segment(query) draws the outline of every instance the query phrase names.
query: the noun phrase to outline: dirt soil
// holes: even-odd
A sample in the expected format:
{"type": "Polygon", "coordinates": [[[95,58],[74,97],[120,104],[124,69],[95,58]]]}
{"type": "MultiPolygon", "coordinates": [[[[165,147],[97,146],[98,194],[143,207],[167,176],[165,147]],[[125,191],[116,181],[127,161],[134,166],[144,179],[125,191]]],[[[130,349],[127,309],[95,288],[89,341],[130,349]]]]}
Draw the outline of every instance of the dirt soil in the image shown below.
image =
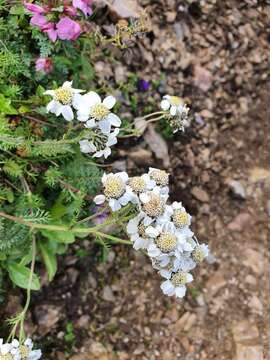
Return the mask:
{"type": "MultiPolygon", "coordinates": [[[[121,156],[113,163],[113,169],[141,173],[149,166],[166,167],[171,174],[172,199],[182,201],[193,217],[193,229],[200,241],[208,243],[213,253],[210,263],[203,263],[195,274],[195,280],[184,299],[178,300],[166,297],[161,293],[159,276],[155,274],[147,258],[133,249],[120,246],[111,248],[106,262],[97,261],[100,249],[92,246],[90,240],[82,240],[86,255],[79,257],[76,247],[61,260],[61,270],[53,283],[44,286],[42,293],[34,297],[28,323],[29,331],[35,332],[37,341],[42,339],[45,359],[100,360],[169,360],[180,359],[257,360],[270,359],[270,221],[270,110],[269,106],[270,6],[266,1],[247,0],[239,1],[188,1],[166,0],[152,1],[142,0],[141,4],[148,7],[153,27],[151,32],[133,51],[132,57],[125,57],[112,66],[112,73],[121,67],[124,81],[127,70],[135,72],[144,80],[159,79],[161,73],[166,74],[157,91],[152,89],[143,94],[145,103],[151,98],[158,102],[165,93],[182,95],[192,108],[192,124],[185,134],[178,134],[166,141],[165,150],[160,154],[153,143],[161,141],[155,131],[146,133],[140,144],[122,142],[119,146],[121,156]]],[[[10,293],[6,313],[10,312],[23,301],[21,295],[10,293]]]]}

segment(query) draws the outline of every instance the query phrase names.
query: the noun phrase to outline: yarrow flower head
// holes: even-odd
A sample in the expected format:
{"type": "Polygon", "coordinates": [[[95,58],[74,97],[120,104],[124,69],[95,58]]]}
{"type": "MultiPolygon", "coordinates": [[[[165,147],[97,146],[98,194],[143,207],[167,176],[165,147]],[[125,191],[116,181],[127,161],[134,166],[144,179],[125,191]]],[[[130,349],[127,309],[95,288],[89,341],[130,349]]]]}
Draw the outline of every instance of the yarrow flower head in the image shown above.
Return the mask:
{"type": "Polygon", "coordinates": [[[187,126],[189,126],[188,113],[189,115],[189,109],[185,103],[184,103],[180,97],[175,96],[165,95],[162,100],[160,105],[162,109],[163,110],[167,112],[168,110],[168,114],[167,118],[169,123],[172,128],[174,133],[178,131],[184,131],[187,126]]]}
{"type": "Polygon", "coordinates": [[[44,94],[52,96],[54,98],[47,104],[47,111],[53,113],[58,117],[61,113],[65,120],[70,121],[74,119],[74,115],[72,107],[76,107],[81,96],[80,94],[84,90],[76,89],[72,88],[72,82],[66,81],[62,86],[57,89],[53,90],[47,90],[44,94]]]}
{"type": "Polygon", "coordinates": [[[102,177],[103,190],[103,194],[98,195],[94,198],[94,202],[99,205],[104,203],[107,200],[112,211],[118,211],[121,207],[126,205],[134,199],[132,195],[127,188],[128,176],[126,172],[120,172],[115,174],[109,173],[111,174],[104,174],[102,177]]]}
{"type": "Polygon", "coordinates": [[[90,128],[94,128],[99,127],[101,131],[105,134],[109,134],[112,126],[117,127],[121,127],[121,121],[118,116],[112,113],[111,110],[114,106],[117,100],[112,96],[108,96],[102,101],[99,95],[95,91],[90,91],[90,92],[82,96],[81,97],[78,104],[78,119],[83,122],[86,122],[86,127],[90,128]]]}
{"type": "Polygon", "coordinates": [[[94,139],[90,140],[87,139],[79,141],[81,152],[86,153],[90,153],[94,154],[91,156],[99,158],[103,156],[106,160],[111,154],[111,146],[115,145],[117,142],[117,137],[119,133],[119,128],[116,128],[108,135],[103,134],[100,130],[101,129],[95,129],[92,134],[93,138],[94,139]]]}
{"type": "Polygon", "coordinates": [[[3,339],[0,339],[0,360],[36,360],[40,359],[42,355],[41,350],[37,349],[38,350],[33,350],[33,344],[32,340],[28,338],[29,339],[26,339],[24,343],[20,343],[18,340],[15,339],[10,343],[3,344],[3,339]]]}
{"type": "Polygon", "coordinates": [[[161,284],[161,288],[164,294],[169,296],[173,296],[174,295],[177,297],[181,298],[185,296],[186,290],[186,284],[191,282],[193,280],[193,276],[189,273],[183,271],[179,271],[177,272],[172,274],[170,279],[165,281],[161,284]]]}

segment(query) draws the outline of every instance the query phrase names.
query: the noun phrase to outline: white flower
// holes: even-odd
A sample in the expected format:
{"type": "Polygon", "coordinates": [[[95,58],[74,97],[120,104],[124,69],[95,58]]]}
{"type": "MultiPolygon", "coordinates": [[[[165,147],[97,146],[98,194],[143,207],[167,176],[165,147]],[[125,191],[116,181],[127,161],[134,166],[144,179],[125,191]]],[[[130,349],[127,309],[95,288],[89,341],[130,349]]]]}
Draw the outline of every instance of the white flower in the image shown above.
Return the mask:
{"type": "MultiPolygon", "coordinates": [[[[0,358],[1,360],[1,355],[6,355],[6,359],[9,360],[10,351],[12,348],[11,344],[7,343],[4,343],[3,339],[1,337],[0,342],[0,358]]],[[[10,359],[12,360],[12,356],[10,359]]]]}
{"type": "Polygon", "coordinates": [[[13,340],[11,344],[12,348],[11,352],[14,360],[36,360],[40,359],[42,355],[41,350],[33,350],[33,345],[32,340],[28,338],[23,344],[20,344],[18,340],[13,340]]]}
{"type": "Polygon", "coordinates": [[[130,236],[131,241],[133,242],[133,246],[135,250],[143,249],[147,249],[148,246],[150,241],[151,241],[149,237],[146,233],[147,228],[144,224],[143,220],[144,218],[144,214],[140,212],[136,217],[130,220],[129,221],[127,225],[127,232],[130,236]]]}
{"type": "Polygon", "coordinates": [[[73,115],[72,105],[75,109],[81,97],[80,93],[84,90],[76,89],[72,88],[72,81],[70,82],[66,81],[62,86],[55,90],[47,90],[44,94],[53,96],[53,100],[50,101],[47,106],[47,111],[53,113],[58,117],[61,113],[65,119],[65,120],[70,121],[74,119],[74,113],[73,115]]]}
{"type": "MultiPolygon", "coordinates": [[[[156,185],[154,181],[149,178],[151,177],[147,174],[143,174],[142,176],[137,176],[129,178],[129,181],[127,186],[134,195],[135,198],[137,198],[139,194],[146,192],[153,189],[155,186],[156,185]]],[[[139,202],[139,197],[138,200],[139,202]]]]}
{"type": "Polygon", "coordinates": [[[168,198],[168,197],[167,193],[166,195],[161,193],[160,188],[156,187],[153,190],[142,193],[139,195],[139,199],[141,202],[141,211],[144,213],[145,217],[144,222],[148,225],[150,224],[156,219],[164,213],[165,207],[166,202],[168,198]]]}
{"type": "Polygon", "coordinates": [[[197,265],[195,261],[191,258],[191,256],[190,252],[184,252],[179,257],[174,259],[174,264],[173,262],[174,267],[174,271],[182,270],[184,271],[188,271],[193,270],[196,266],[197,265]]]}
{"type": "Polygon", "coordinates": [[[104,194],[98,195],[94,198],[94,202],[99,205],[104,203],[106,199],[109,203],[109,207],[110,206],[113,212],[119,210],[122,206],[126,206],[130,202],[134,202],[134,198],[132,193],[128,190],[126,185],[129,178],[126,172],[121,172],[113,174],[113,173],[107,174],[102,175],[102,181],[104,189],[104,194]]]}
{"type": "Polygon", "coordinates": [[[96,93],[92,91],[82,96],[79,100],[78,107],[77,105],[78,113],[78,120],[86,123],[86,127],[91,128],[99,127],[103,134],[110,134],[112,126],[116,127],[120,127],[121,121],[119,117],[110,111],[114,106],[117,100],[112,96],[107,96],[102,102],[100,96],[96,93]]]}
{"type": "Polygon", "coordinates": [[[149,174],[151,180],[155,182],[155,186],[159,188],[161,193],[165,195],[169,193],[169,186],[168,188],[169,180],[169,174],[164,170],[162,170],[150,167],[149,170],[148,174],[149,174]]]}
{"type": "Polygon", "coordinates": [[[198,245],[200,244],[198,244],[194,249],[192,253],[192,257],[195,262],[198,263],[202,262],[209,254],[209,250],[207,245],[205,244],[198,245]]]}
{"type": "Polygon", "coordinates": [[[161,106],[162,110],[167,111],[169,112],[168,120],[172,128],[174,133],[180,130],[180,131],[184,131],[187,126],[189,125],[188,116],[189,112],[189,108],[187,106],[182,100],[180,97],[175,96],[165,95],[162,101],[161,102],[161,106]]]}
{"type": "Polygon", "coordinates": [[[86,139],[79,142],[81,152],[86,153],[94,153],[92,157],[100,157],[104,156],[105,159],[109,157],[111,154],[111,146],[115,145],[117,142],[117,134],[118,136],[120,130],[117,127],[116,129],[107,136],[108,135],[101,134],[99,135],[103,135],[99,137],[97,133],[98,138],[93,137],[95,138],[91,141],[90,141],[86,139]]]}
{"type": "Polygon", "coordinates": [[[185,285],[193,280],[193,276],[190,274],[186,272],[182,271],[178,271],[178,272],[172,274],[170,279],[169,279],[165,281],[161,284],[161,288],[164,294],[170,296],[171,296],[175,295],[176,297],[183,298],[185,295],[186,291],[186,287],[185,285]]]}

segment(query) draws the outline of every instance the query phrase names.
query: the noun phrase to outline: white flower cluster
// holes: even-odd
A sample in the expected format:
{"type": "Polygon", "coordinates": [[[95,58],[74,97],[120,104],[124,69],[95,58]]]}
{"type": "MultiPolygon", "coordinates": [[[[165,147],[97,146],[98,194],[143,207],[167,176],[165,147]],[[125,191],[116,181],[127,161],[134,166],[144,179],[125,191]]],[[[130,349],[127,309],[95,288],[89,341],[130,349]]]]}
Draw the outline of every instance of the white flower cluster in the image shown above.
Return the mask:
{"type": "Polygon", "coordinates": [[[92,130],[89,134],[89,138],[83,139],[80,143],[80,148],[83,153],[89,153],[93,154],[93,157],[100,157],[104,156],[106,159],[111,153],[111,147],[117,143],[117,137],[121,123],[120,118],[110,111],[115,106],[116,100],[113,96],[108,96],[102,101],[99,95],[95,92],[91,91],[83,95],[81,94],[85,90],[76,89],[72,88],[72,81],[70,82],[66,81],[61,87],[55,90],[48,90],[44,93],[53,97],[53,99],[47,104],[47,111],[52,113],[57,116],[61,115],[68,121],[72,121],[74,118],[74,108],[77,112],[77,119],[85,124],[85,127],[92,130]]]}
{"type": "Polygon", "coordinates": [[[178,132],[179,131],[183,131],[184,133],[185,128],[189,126],[188,113],[189,115],[189,109],[187,106],[180,97],[175,96],[165,95],[162,100],[160,105],[162,110],[168,112],[167,116],[168,120],[169,123],[172,128],[174,133],[178,132]]]}
{"type": "Polygon", "coordinates": [[[138,212],[137,216],[130,220],[127,225],[127,231],[133,243],[133,247],[137,250],[142,249],[146,250],[152,262],[153,266],[165,280],[161,286],[162,291],[169,296],[183,297],[186,292],[186,284],[192,281],[194,277],[188,272],[193,269],[208,256],[208,247],[204,244],[200,245],[195,238],[193,233],[190,229],[191,221],[191,217],[186,211],[181,203],[175,202],[170,205],[167,204],[169,189],[169,175],[166,171],[153,168],[150,168],[148,173],[141,176],[131,177],[125,172],[104,174],[102,178],[103,188],[103,194],[96,196],[94,200],[97,204],[101,204],[107,201],[113,212],[130,203],[137,205],[138,212]]]}
{"type": "Polygon", "coordinates": [[[4,343],[3,339],[0,339],[0,360],[36,360],[40,359],[42,355],[41,350],[33,350],[33,343],[31,339],[27,339],[23,344],[20,344],[18,340],[14,339],[11,343],[4,343]]]}

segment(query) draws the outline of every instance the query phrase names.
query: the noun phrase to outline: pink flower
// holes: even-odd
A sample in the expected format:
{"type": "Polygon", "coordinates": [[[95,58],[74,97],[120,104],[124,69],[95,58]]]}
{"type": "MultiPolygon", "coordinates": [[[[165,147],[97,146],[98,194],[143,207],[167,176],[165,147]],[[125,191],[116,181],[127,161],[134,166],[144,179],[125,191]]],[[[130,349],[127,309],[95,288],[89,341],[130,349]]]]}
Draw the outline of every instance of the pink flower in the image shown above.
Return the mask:
{"type": "Polygon", "coordinates": [[[68,5],[64,5],[64,11],[67,15],[71,16],[75,16],[77,15],[77,11],[75,7],[68,5]]]}
{"type": "Polygon", "coordinates": [[[35,67],[36,71],[42,71],[46,73],[47,74],[51,72],[53,68],[53,67],[51,59],[47,58],[39,58],[36,60],[35,67]]]}
{"type": "Polygon", "coordinates": [[[40,6],[35,4],[29,3],[24,2],[24,5],[27,10],[35,14],[41,14],[45,12],[45,9],[44,8],[40,6]]]}
{"type": "Polygon", "coordinates": [[[47,21],[47,20],[45,16],[43,15],[41,15],[37,13],[37,14],[34,15],[31,19],[30,23],[32,26],[36,26],[40,28],[41,29],[43,29],[45,25],[46,27],[47,21]]]}
{"type": "Polygon", "coordinates": [[[80,25],[76,22],[67,17],[64,17],[57,23],[56,28],[57,26],[57,31],[58,37],[62,40],[76,40],[79,36],[81,33],[81,29],[80,25]]]}
{"type": "Polygon", "coordinates": [[[48,36],[51,41],[54,42],[56,41],[58,36],[57,31],[55,27],[55,24],[51,22],[49,22],[42,28],[43,32],[47,33],[48,36]]]}
{"type": "Polygon", "coordinates": [[[83,12],[85,16],[90,15],[92,14],[91,3],[92,5],[92,0],[73,0],[73,6],[79,9],[83,12]]]}

